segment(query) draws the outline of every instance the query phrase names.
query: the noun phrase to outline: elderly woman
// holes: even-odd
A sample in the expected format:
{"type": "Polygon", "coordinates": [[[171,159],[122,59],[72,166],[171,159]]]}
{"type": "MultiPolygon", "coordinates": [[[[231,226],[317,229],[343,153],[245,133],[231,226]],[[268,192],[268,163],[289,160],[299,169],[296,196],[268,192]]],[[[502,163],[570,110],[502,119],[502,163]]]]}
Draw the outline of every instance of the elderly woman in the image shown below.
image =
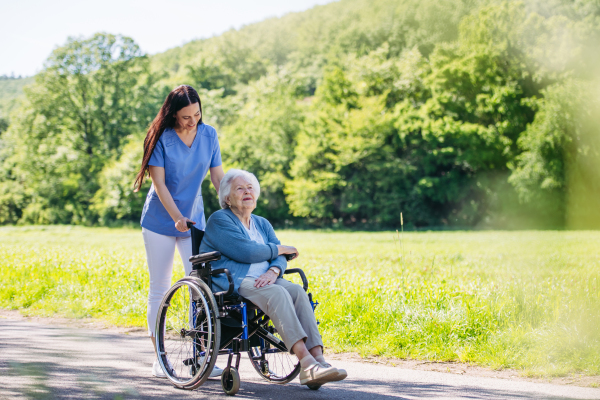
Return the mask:
{"type": "MultiPolygon", "coordinates": [[[[298,357],[301,365],[300,382],[307,385],[321,385],[328,382],[342,380],[347,376],[346,371],[333,367],[324,360],[323,353],[323,345],[314,314],[307,295],[301,287],[282,278],[287,265],[284,255],[289,254],[297,257],[299,253],[296,247],[281,245],[271,225],[266,219],[252,214],[260,193],[260,186],[255,176],[247,171],[232,169],[227,172],[220,182],[219,201],[223,209],[212,214],[208,221],[200,252],[219,251],[222,255],[221,260],[213,263],[214,268],[228,268],[234,281],[235,291],[256,305],[269,316],[290,352],[298,357]]],[[[213,284],[217,290],[226,290],[228,283],[226,277],[222,276],[213,280],[213,284]]]]}

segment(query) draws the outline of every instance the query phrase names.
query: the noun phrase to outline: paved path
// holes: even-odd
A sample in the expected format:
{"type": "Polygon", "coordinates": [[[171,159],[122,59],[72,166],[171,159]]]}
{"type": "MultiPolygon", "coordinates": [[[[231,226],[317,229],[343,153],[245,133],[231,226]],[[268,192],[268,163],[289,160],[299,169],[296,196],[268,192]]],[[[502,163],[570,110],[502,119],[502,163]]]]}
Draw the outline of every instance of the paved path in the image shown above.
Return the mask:
{"type": "MultiPolygon", "coordinates": [[[[48,398],[83,399],[231,399],[222,392],[219,380],[210,380],[196,391],[183,391],[170,386],[166,380],[149,377],[153,354],[147,338],[75,328],[58,327],[22,320],[0,319],[0,399],[48,398]]],[[[393,399],[600,399],[600,389],[564,386],[413,370],[362,363],[336,361],[336,365],[347,369],[349,376],[345,381],[326,385],[318,391],[312,391],[296,382],[282,386],[267,383],[261,380],[247,360],[242,360],[240,371],[243,383],[235,399],[371,399],[376,400],[393,399]]]]}

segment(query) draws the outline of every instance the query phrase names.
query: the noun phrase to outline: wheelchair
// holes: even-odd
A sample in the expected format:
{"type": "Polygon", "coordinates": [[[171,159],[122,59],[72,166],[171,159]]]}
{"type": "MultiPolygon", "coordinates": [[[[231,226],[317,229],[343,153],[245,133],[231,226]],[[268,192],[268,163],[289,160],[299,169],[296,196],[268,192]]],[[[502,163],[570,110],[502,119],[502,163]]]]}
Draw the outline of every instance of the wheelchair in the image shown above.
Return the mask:
{"type": "MultiPolygon", "coordinates": [[[[296,357],[291,355],[268,316],[248,300],[234,294],[234,282],[228,269],[212,269],[211,262],[219,260],[221,255],[218,251],[199,254],[199,249],[204,233],[188,223],[192,237],[192,272],[175,283],[164,296],[159,309],[156,328],[156,348],[159,362],[168,380],[175,386],[182,389],[193,390],[205,383],[214,367],[218,355],[228,355],[227,365],[221,376],[221,385],[226,395],[235,395],[240,387],[239,366],[242,352],[246,352],[253,367],[264,380],[283,385],[293,380],[300,372],[300,364],[296,357]],[[221,274],[226,274],[229,284],[228,290],[214,293],[211,289],[212,277],[221,274]]],[[[308,291],[308,281],[302,269],[286,269],[285,274],[300,274],[304,291],[308,291]]],[[[313,310],[318,305],[308,293],[313,310]]],[[[308,386],[314,390],[320,388],[308,386]]]]}

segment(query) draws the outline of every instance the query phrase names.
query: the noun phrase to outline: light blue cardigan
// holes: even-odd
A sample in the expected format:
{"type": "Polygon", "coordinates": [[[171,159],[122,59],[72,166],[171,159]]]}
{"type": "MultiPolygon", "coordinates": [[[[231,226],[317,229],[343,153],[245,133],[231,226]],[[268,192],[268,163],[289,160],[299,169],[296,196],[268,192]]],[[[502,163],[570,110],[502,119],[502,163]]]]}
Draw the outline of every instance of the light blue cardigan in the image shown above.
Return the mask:
{"type": "MultiPolygon", "coordinates": [[[[270,223],[264,218],[252,214],[251,217],[262,236],[265,244],[259,244],[250,239],[248,232],[238,217],[229,209],[223,209],[212,214],[208,220],[200,248],[200,253],[215,251],[221,252],[221,260],[210,263],[213,269],[226,268],[230,271],[233,279],[236,295],[242,281],[246,276],[251,264],[268,261],[271,266],[280,268],[280,278],[287,267],[287,262],[284,256],[279,256],[277,247],[280,243],[270,223]]],[[[228,280],[223,273],[213,278],[213,291],[228,290],[228,280]]]]}

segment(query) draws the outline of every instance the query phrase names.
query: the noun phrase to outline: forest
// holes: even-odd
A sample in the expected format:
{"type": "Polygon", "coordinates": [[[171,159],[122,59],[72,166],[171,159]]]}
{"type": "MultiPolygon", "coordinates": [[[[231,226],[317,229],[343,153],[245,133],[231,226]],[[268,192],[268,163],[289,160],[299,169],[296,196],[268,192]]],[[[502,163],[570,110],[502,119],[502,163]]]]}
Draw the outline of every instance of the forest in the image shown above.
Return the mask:
{"type": "MultiPolygon", "coordinates": [[[[145,132],[170,90],[181,84],[193,85],[201,94],[204,122],[217,128],[225,168],[244,168],[256,174],[262,184],[257,213],[281,227],[324,227],[362,229],[399,228],[401,211],[407,229],[520,228],[557,229],[592,229],[600,226],[600,4],[589,0],[509,1],[483,0],[343,0],[301,12],[270,19],[206,39],[196,40],[157,55],[145,55],[132,38],[106,33],[71,39],[53,51],[41,72],[31,79],[0,79],[0,224],[67,224],[112,226],[137,223],[150,182],[134,194],[133,182],[140,165],[145,132]]],[[[217,209],[216,193],[206,178],[203,189],[207,214],[217,209]]]]}

